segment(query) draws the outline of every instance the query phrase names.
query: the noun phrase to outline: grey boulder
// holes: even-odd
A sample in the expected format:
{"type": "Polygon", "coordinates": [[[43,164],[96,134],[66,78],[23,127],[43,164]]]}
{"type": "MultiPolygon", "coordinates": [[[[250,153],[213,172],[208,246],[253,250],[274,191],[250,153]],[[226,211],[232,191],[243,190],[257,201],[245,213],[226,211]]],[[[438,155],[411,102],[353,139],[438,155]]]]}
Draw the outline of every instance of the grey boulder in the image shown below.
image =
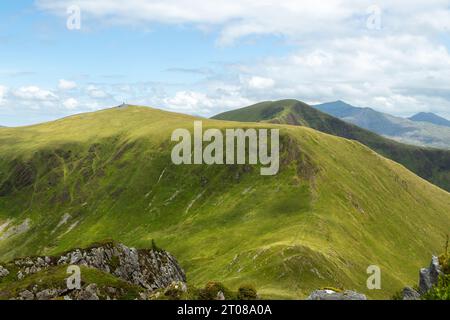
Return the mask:
{"type": "Polygon", "coordinates": [[[9,273],[9,271],[5,268],[1,266],[0,267],[0,278],[7,276],[9,273]]]}
{"type": "Polygon", "coordinates": [[[410,287],[405,287],[402,292],[403,301],[404,300],[420,300],[420,296],[419,292],[418,292],[414,289],[410,287]]]}
{"type": "Polygon", "coordinates": [[[308,300],[367,300],[367,297],[363,294],[354,291],[348,290],[346,290],[342,292],[338,292],[331,290],[314,290],[307,299],[308,300]]]}
{"type": "Polygon", "coordinates": [[[420,294],[423,294],[429,291],[432,287],[438,283],[439,276],[442,274],[441,268],[440,266],[438,257],[432,255],[432,259],[429,267],[427,268],[421,268],[419,274],[419,288],[420,294]]]}

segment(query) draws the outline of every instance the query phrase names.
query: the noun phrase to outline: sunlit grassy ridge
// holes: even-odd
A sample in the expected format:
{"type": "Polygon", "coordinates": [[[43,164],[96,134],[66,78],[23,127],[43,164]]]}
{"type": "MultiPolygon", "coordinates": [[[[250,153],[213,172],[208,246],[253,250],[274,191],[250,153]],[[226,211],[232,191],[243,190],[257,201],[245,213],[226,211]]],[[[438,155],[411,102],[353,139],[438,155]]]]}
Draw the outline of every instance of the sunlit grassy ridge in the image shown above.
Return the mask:
{"type": "Polygon", "coordinates": [[[341,120],[320,111],[300,101],[291,99],[285,100],[260,102],[254,105],[222,113],[213,117],[213,118],[221,120],[251,122],[265,122],[281,124],[288,124],[309,127],[325,133],[358,141],[386,157],[400,163],[421,177],[450,192],[450,150],[441,150],[433,148],[420,147],[401,143],[385,138],[377,134],[341,120]]]}
{"type": "Polygon", "coordinates": [[[374,297],[389,297],[404,284],[416,282],[418,268],[428,263],[431,253],[440,252],[445,232],[450,231],[450,194],[418,177],[400,165],[384,158],[359,143],[325,134],[303,127],[258,123],[238,123],[204,119],[204,128],[275,127],[281,129],[281,168],[277,176],[260,176],[258,167],[243,165],[172,165],[170,158],[171,147],[170,136],[175,127],[192,129],[194,117],[142,107],[127,107],[74,116],[57,121],[29,127],[0,129],[0,261],[31,254],[52,254],[111,237],[130,246],[149,247],[153,238],[159,246],[173,253],[186,271],[189,281],[200,286],[210,280],[219,280],[232,287],[247,282],[254,284],[263,297],[301,298],[314,289],[327,286],[355,289],[374,297]],[[366,267],[377,263],[382,269],[382,291],[366,290],[366,267]]]}

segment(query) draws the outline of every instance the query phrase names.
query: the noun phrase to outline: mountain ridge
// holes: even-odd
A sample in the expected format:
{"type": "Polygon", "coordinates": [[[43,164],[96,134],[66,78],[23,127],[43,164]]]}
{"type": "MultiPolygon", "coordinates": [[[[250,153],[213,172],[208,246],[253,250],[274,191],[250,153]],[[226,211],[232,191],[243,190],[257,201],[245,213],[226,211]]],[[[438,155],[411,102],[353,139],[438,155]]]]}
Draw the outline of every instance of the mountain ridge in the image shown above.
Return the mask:
{"type": "Polygon", "coordinates": [[[400,142],[419,146],[440,148],[443,149],[450,149],[450,128],[445,126],[438,125],[428,122],[419,122],[404,118],[398,117],[369,108],[356,107],[339,100],[334,102],[325,103],[313,106],[315,108],[330,115],[368,130],[393,140],[400,142]]]}
{"type": "Polygon", "coordinates": [[[450,121],[433,113],[429,112],[420,112],[407,119],[409,119],[413,121],[420,122],[428,122],[437,125],[450,127],[450,121]]]}
{"type": "Polygon", "coordinates": [[[448,191],[450,190],[450,151],[407,145],[385,138],[367,130],[329,115],[306,104],[297,100],[291,99],[286,100],[262,102],[257,104],[243,108],[222,113],[213,117],[215,119],[242,121],[258,121],[276,123],[282,123],[310,127],[323,132],[349,139],[356,140],[366,145],[377,152],[403,165],[423,178],[439,186],[448,191]]]}
{"type": "Polygon", "coordinates": [[[202,286],[213,278],[234,289],[244,282],[252,282],[264,298],[304,298],[313,290],[327,286],[354,289],[372,298],[388,296],[417,278],[417,269],[428,261],[430,255],[441,248],[442,236],[450,227],[450,206],[448,193],[418,177],[402,166],[379,155],[360,143],[323,133],[310,128],[270,123],[242,123],[203,119],[142,107],[130,107],[84,114],[32,127],[3,129],[0,142],[0,261],[28,255],[48,255],[109,238],[132,247],[145,247],[153,239],[174,255],[193,283],[202,286]],[[280,128],[280,172],[275,176],[261,176],[256,165],[175,165],[170,161],[171,133],[176,127],[192,130],[193,120],[202,120],[204,128],[280,128]],[[382,291],[368,290],[366,267],[375,263],[382,267],[385,286],[382,291]]]}

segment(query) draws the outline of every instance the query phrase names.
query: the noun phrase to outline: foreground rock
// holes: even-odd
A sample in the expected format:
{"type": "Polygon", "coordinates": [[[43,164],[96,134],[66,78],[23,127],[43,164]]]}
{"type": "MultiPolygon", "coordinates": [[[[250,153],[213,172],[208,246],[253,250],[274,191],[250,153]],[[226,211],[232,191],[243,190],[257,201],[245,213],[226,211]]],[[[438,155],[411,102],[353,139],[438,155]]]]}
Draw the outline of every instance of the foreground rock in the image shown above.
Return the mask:
{"type": "Polygon", "coordinates": [[[7,269],[2,266],[0,266],[0,278],[6,277],[9,273],[9,271],[7,269]]]}
{"type": "Polygon", "coordinates": [[[405,287],[402,292],[402,293],[403,300],[420,300],[420,293],[418,292],[414,289],[409,287],[405,287]]]}
{"type": "Polygon", "coordinates": [[[419,285],[419,290],[421,294],[424,294],[429,291],[432,287],[438,283],[439,276],[443,274],[441,270],[441,266],[440,266],[438,257],[436,256],[432,256],[432,259],[429,267],[427,268],[423,268],[420,270],[419,285]]]}
{"type": "Polygon", "coordinates": [[[175,281],[186,281],[185,273],[178,264],[175,258],[166,251],[129,248],[123,244],[110,242],[105,244],[95,245],[87,249],[76,249],[66,253],[58,257],[45,257],[27,258],[15,260],[15,265],[19,268],[18,275],[18,279],[40,271],[51,266],[60,265],[81,265],[98,269],[105,272],[110,273],[124,280],[142,287],[149,290],[154,290],[166,287],[175,281]]]}
{"type": "Polygon", "coordinates": [[[442,269],[439,262],[439,258],[436,256],[432,256],[431,262],[429,268],[421,268],[419,272],[419,281],[418,290],[408,287],[404,288],[401,294],[401,299],[406,300],[420,300],[422,296],[431,290],[434,286],[438,284],[439,278],[443,274],[442,269]]]}
{"type": "MultiPolygon", "coordinates": [[[[13,271],[17,278],[16,282],[36,274],[37,280],[34,285],[18,292],[14,299],[29,300],[45,300],[59,298],[83,300],[114,299],[127,296],[127,290],[131,290],[141,298],[145,299],[151,292],[168,287],[173,283],[186,283],[185,273],[171,254],[162,250],[134,249],[119,243],[108,242],[101,244],[97,244],[85,249],[74,249],[59,256],[31,257],[18,259],[0,268],[0,278],[9,274],[8,268],[13,271]],[[51,287],[46,287],[42,283],[42,278],[48,277],[56,269],[66,277],[66,268],[66,266],[73,265],[88,267],[80,277],[84,281],[83,274],[97,272],[95,275],[105,278],[108,273],[112,283],[120,284],[119,288],[102,284],[101,288],[97,283],[83,283],[83,287],[76,289],[68,289],[65,281],[59,281],[51,287]]],[[[7,297],[7,293],[2,293],[7,297]]],[[[0,291],[0,299],[2,295],[0,291]]]]}
{"type": "Polygon", "coordinates": [[[333,290],[314,290],[307,299],[308,300],[367,300],[367,297],[363,294],[348,290],[346,290],[342,292],[337,292],[333,290]]]}

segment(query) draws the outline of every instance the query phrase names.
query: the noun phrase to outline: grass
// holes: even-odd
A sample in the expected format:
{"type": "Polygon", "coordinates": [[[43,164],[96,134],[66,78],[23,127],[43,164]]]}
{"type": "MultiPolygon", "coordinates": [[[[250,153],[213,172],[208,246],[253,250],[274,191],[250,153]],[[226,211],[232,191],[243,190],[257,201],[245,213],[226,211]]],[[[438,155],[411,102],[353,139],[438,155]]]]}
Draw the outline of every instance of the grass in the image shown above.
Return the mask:
{"type": "Polygon", "coordinates": [[[450,151],[431,148],[419,147],[400,143],[383,137],[370,131],[361,128],[343,121],[320,111],[306,104],[296,100],[280,100],[263,102],[247,107],[226,112],[215,116],[214,119],[233,121],[254,122],[268,122],[272,123],[296,125],[308,127],[318,130],[322,132],[358,141],[386,157],[400,163],[421,177],[450,192],[450,151]]]}
{"type": "Polygon", "coordinates": [[[108,238],[136,247],[150,247],[153,241],[176,256],[187,274],[188,281],[199,288],[211,280],[219,281],[235,292],[241,283],[252,283],[262,298],[304,298],[313,290],[324,287],[333,287],[357,290],[373,298],[388,298],[402,285],[416,281],[418,268],[427,264],[432,253],[439,250],[443,236],[450,226],[450,194],[418,177],[400,165],[381,156],[359,143],[329,135],[304,127],[263,123],[239,123],[205,119],[202,126],[222,129],[238,127],[280,128],[282,136],[281,170],[277,176],[260,176],[258,166],[190,165],[174,166],[170,159],[171,144],[170,136],[175,127],[192,129],[194,117],[142,107],[129,107],[78,115],[53,122],[29,127],[0,129],[0,191],[0,226],[9,223],[0,235],[30,219],[29,228],[0,240],[0,261],[7,261],[19,256],[53,254],[108,238]],[[369,291],[366,287],[366,268],[373,264],[380,265],[382,272],[382,290],[369,291]]]}

